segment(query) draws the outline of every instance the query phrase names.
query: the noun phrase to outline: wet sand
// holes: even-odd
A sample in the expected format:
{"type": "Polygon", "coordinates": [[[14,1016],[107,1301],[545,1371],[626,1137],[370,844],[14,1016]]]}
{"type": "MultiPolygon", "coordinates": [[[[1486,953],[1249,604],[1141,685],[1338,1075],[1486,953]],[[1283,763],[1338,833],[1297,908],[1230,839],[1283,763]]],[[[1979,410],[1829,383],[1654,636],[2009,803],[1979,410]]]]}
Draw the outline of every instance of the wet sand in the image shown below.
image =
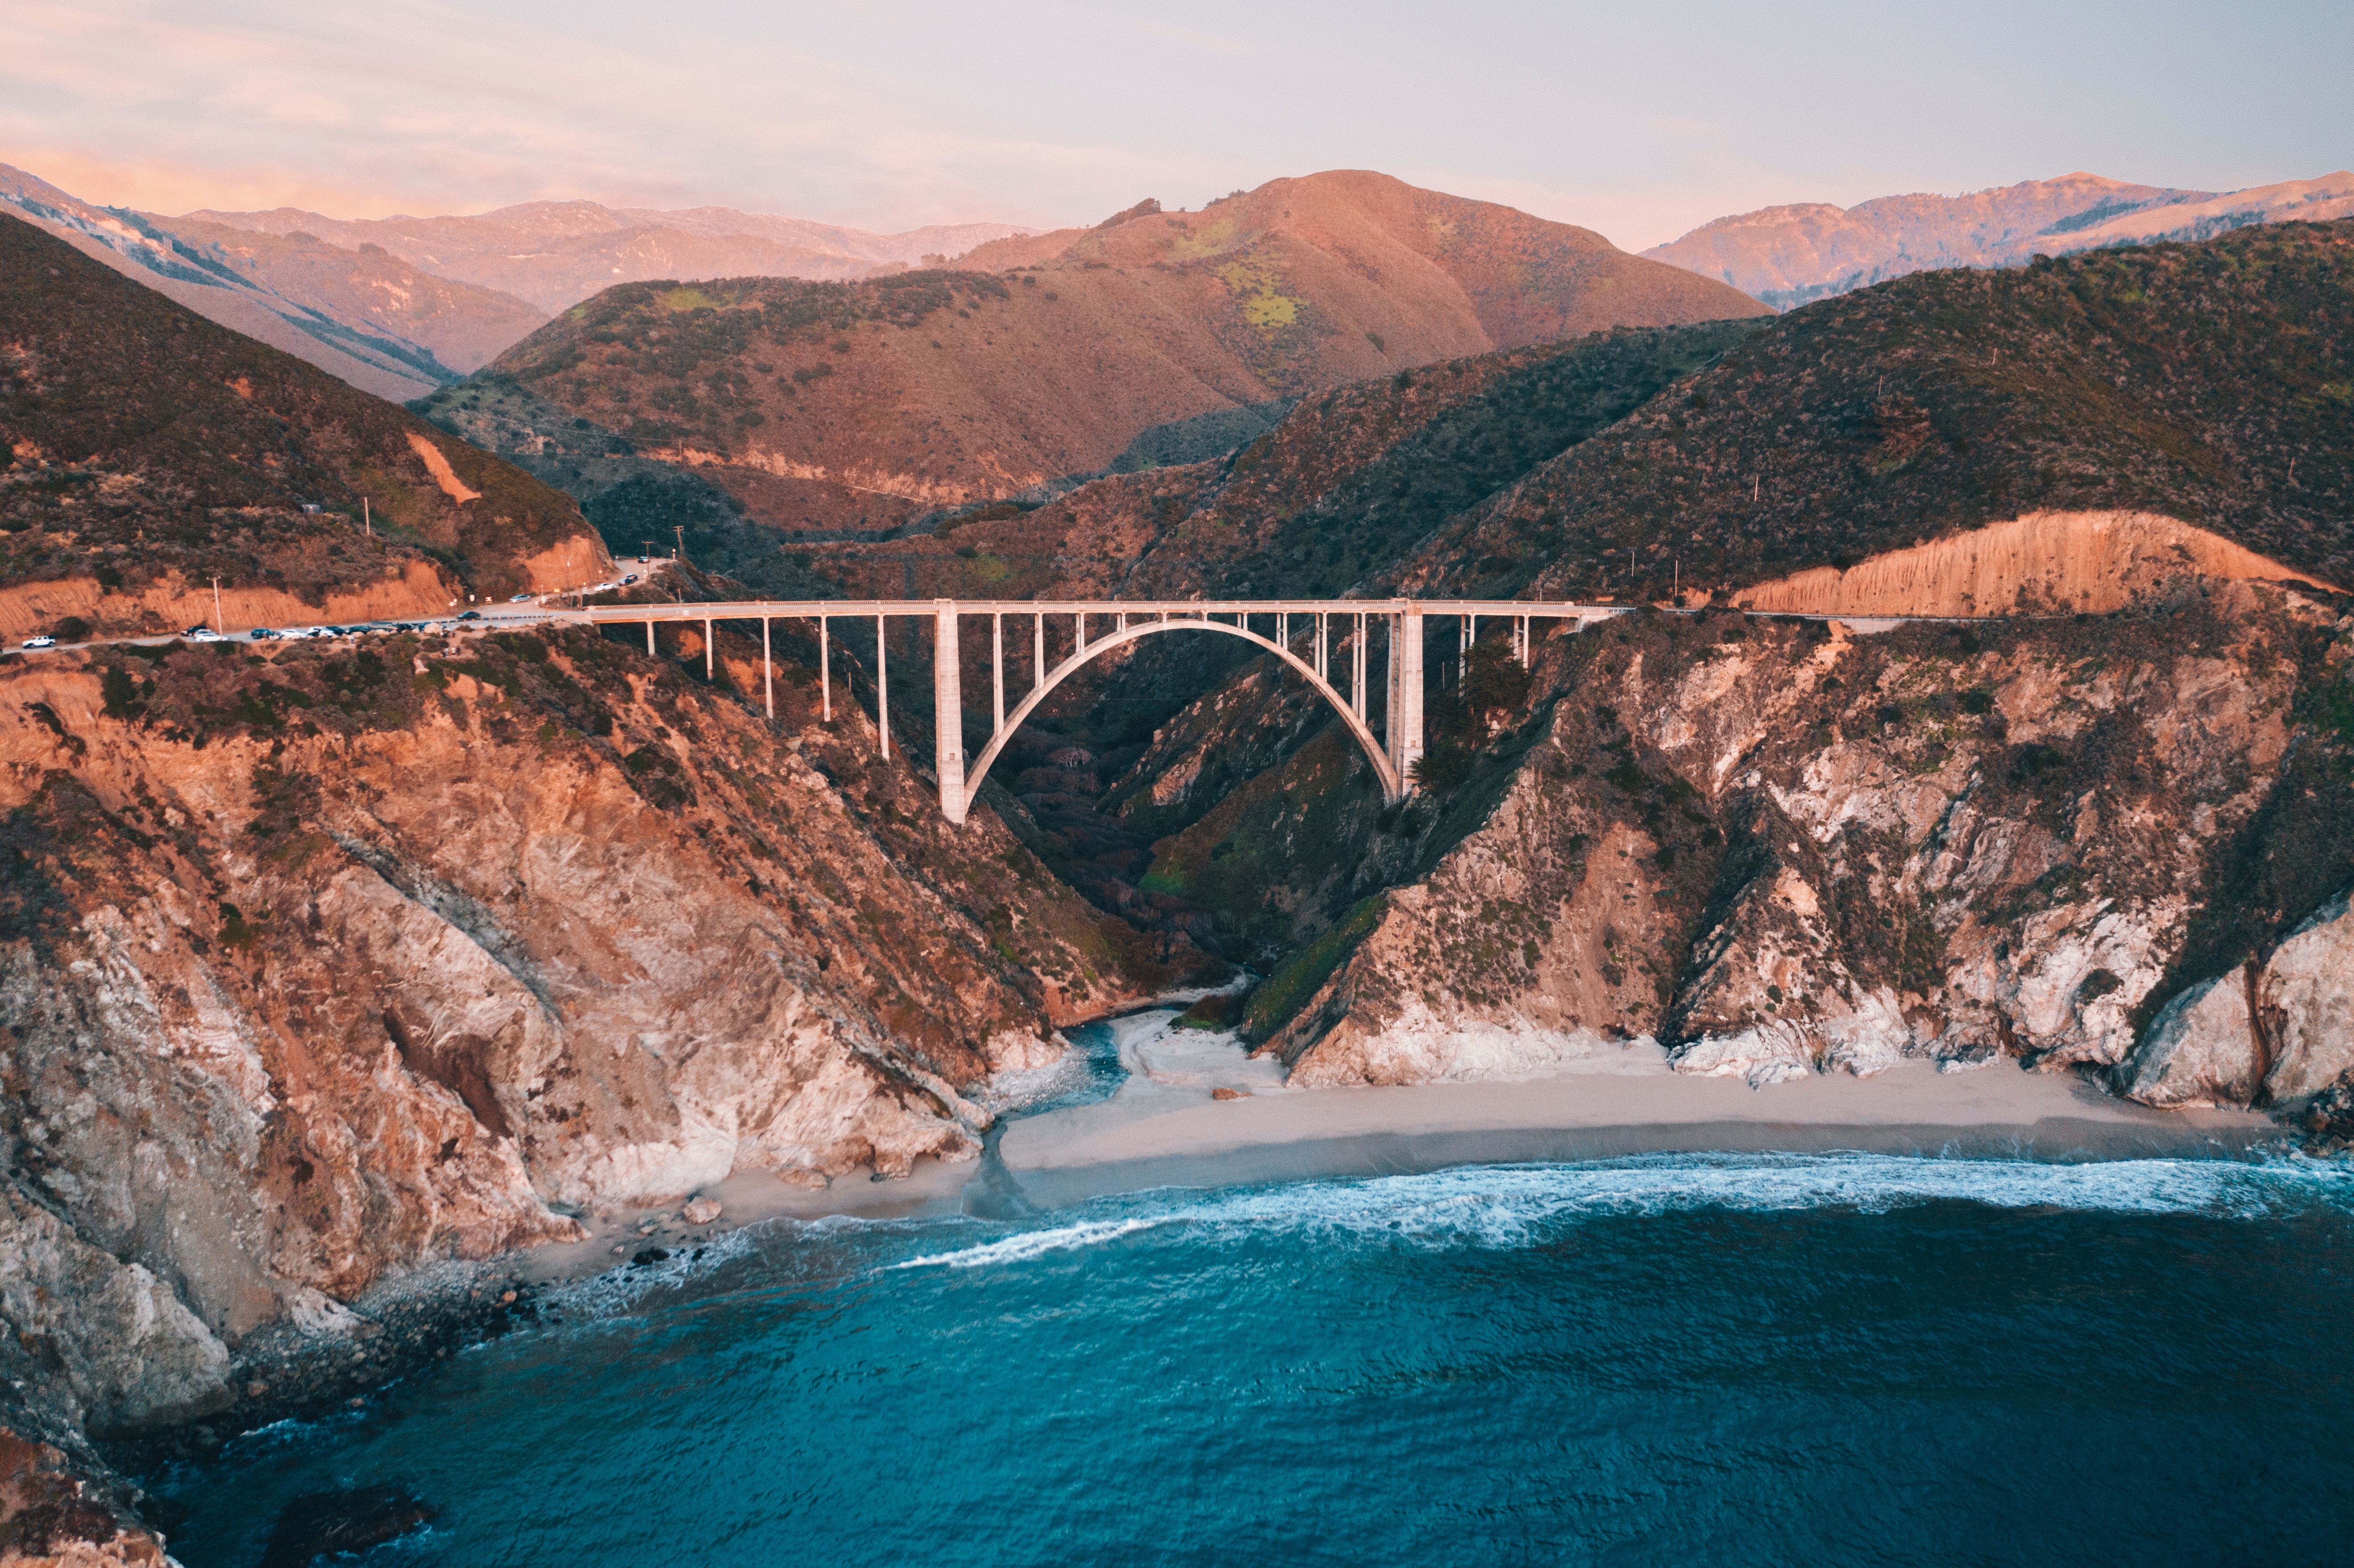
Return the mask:
{"type": "Polygon", "coordinates": [[[1908,1062],[1869,1079],[1829,1074],[1753,1089],[1741,1079],[1677,1075],[1654,1044],[1607,1048],[1553,1075],[1520,1081],[1310,1089],[1288,1088],[1277,1064],[1250,1060],[1232,1036],[1172,1029],[1173,1009],[1112,1021],[1128,1080],[1107,1100],[1005,1119],[989,1160],[919,1161],[908,1178],[881,1181],[860,1170],[819,1189],[791,1186],[765,1171],[738,1172],[716,1191],[725,1213],[710,1226],[685,1225],[675,1203],[590,1221],[588,1241],[538,1249],[519,1262],[532,1279],[580,1276],[623,1264],[649,1246],[674,1250],[761,1220],[839,1214],[882,1218],[971,1212],[997,1215],[1161,1186],[1201,1187],[1419,1171],[1457,1164],[1596,1160],[1660,1152],[1833,1150],[2067,1160],[2170,1157],[2231,1157],[2287,1139],[2264,1116],[2232,1110],[2158,1111],[2114,1097],[2071,1073],[2027,1073],[2009,1059],[1973,1072],[1940,1073],[1928,1062],[1908,1062]],[[1215,1099],[1217,1087],[1244,1090],[1245,1098],[1215,1099]]]}

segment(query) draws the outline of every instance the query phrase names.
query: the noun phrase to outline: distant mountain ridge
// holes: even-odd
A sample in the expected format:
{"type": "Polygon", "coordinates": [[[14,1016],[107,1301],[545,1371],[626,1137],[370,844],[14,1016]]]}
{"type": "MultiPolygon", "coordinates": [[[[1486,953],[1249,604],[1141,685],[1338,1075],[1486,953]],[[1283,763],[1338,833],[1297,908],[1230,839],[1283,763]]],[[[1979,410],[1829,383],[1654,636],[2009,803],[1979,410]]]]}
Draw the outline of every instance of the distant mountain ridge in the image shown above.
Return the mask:
{"type": "Polygon", "coordinates": [[[305,237],[279,238],[94,206],[18,169],[0,164],[0,211],[10,212],[108,266],[221,324],[298,356],[362,389],[398,402],[412,399],[473,370],[546,318],[544,312],[511,295],[433,275],[380,250],[345,250],[305,237]]]}
{"type": "Polygon", "coordinates": [[[1003,223],[935,225],[888,236],[810,220],[706,207],[675,212],[605,207],[589,201],[529,203],[474,216],[345,220],[287,207],[257,213],[203,210],[175,217],[90,204],[20,169],[0,164],[0,207],[207,318],[301,357],[358,387],[395,401],[412,401],[477,369],[555,313],[619,281],[758,274],[844,281],[939,262],[989,241],[1034,232],[1003,223]]]}
{"type": "Polygon", "coordinates": [[[212,224],[266,234],[306,233],[351,249],[372,245],[437,275],[508,291],[553,314],[617,282],[760,275],[840,281],[955,258],[986,241],[1035,232],[1002,222],[938,225],[886,235],[810,220],[706,207],[678,211],[610,207],[589,201],[527,203],[469,216],[344,220],[286,207],[263,212],[196,211],[167,222],[212,224]]]}
{"type": "Polygon", "coordinates": [[[2081,172],[1955,196],[1922,194],[1882,197],[1843,209],[1829,204],[1797,204],[1722,217],[1642,255],[1729,282],[1781,312],[1913,272],[1944,267],[1996,267],[2023,264],[2034,256],[2165,239],[2197,240],[2248,224],[2298,219],[2322,221],[2354,214],[2354,175],[2340,173],[2224,194],[2131,184],[2081,172]]]}

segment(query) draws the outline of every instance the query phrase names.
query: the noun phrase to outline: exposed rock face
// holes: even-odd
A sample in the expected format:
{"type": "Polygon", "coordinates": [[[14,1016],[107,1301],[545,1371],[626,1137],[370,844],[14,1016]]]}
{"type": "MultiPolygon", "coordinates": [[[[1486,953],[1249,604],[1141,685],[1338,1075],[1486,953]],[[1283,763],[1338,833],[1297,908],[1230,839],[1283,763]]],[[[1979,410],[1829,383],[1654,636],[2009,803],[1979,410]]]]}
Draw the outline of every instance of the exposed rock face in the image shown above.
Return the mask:
{"type": "Polygon", "coordinates": [[[816,1181],[860,1167],[903,1175],[917,1158],[970,1158],[988,1118],[966,1097],[995,1068],[1051,1059],[1055,1027],[1157,990],[1182,972],[1188,948],[1111,933],[986,812],[948,830],[905,765],[883,766],[863,716],[815,724],[813,682],[784,673],[777,728],[673,663],[577,633],[380,642],[365,651],[183,649],[93,665],[69,655],[0,670],[0,790],[5,793],[0,1152],[20,1183],[0,1213],[0,1316],[36,1352],[52,1400],[96,1428],[135,1426],[224,1404],[228,1347],[275,1319],[345,1332],[341,1300],[425,1258],[475,1258],[575,1234],[582,1212],[683,1197],[747,1167],[816,1181]]]}
{"type": "Polygon", "coordinates": [[[2264,1082],[2267,1093],[2277,1103],[2309,1097],[2343,1077],[2354,1065],[2354,914],[2346,895],[2315,915],[2274,951],[2264,967],[2258,1001],[2265,1036],[2271,1044],[2274,1065],[2264,1082]]]}
{"type": "MultiPolygon", "coordinates": [[[[1682,1072],[1739,1075],[1756,1084],[1818,1069],[1871,1074],[1910,1054],[1959,1067],[2010,1054],[2043,1068],[2120,1064],[2203,922],[2221,868],[2246,855],[2259,806],[2273,815],[2323,786],[2341,739],[2306,734],[2292,772],[2290,713],[2303,691],[2335,691],[2345,682],[2346,647],[2327,612],[2291,591],[2238,585],[2145,619],[1850,636],[1841,628],[1742,620],[1624,621],[1540,644],[1533,713],[1489,771],[1398,821],[1421,845],[1319,851],[1373,864],[1432,860],[1426,878],[1383,895],[1362,937],[1263,1037],[1304,1082],[1378,1082],[1514,1073],[1592,1052],[1601,1033],[1657,1034],[1682,1072]]],[[[2126,1077],[2174,1104],[2249,1093],[2306,1096],[2344,1070],[2348,920],[2338,905],[2284,943],[2264,973],[2265,1066],[2231,1042],[2228,996],[2185,1003],[2126,1077]]],[[[2342,826],[2312,847],[2325,866],[2349,853],[2342,826]]],[[[1196,831],[1245,840],[1223,806],[1196,831]]],[[[1288,793],[1303,793],[1310,747],[1288,765],[1288,793]]]]}
{"type": "Polygon", "coordinates": [[[2247,1104],[2262,1081],[2245,976],[2236,973],[2203,981],[2178,994],[2159,1013],[2131,1058],[2121,1067],[2117,1080],[2121,1093],[2147,1104],[2167,1107],[2247,1104]]]}
{"type": "Polygon", "coordinates": [[[2156,1106],[2266,1104],[2295,1107],[2344,1080],[2354,1066],[2354,915],[2349,915],[2349,895],[2340,895],[2279,944],[2265,962],[2190,986],[2167,1003],[2118,1076],[2121,1093],[2156,1106]]]}

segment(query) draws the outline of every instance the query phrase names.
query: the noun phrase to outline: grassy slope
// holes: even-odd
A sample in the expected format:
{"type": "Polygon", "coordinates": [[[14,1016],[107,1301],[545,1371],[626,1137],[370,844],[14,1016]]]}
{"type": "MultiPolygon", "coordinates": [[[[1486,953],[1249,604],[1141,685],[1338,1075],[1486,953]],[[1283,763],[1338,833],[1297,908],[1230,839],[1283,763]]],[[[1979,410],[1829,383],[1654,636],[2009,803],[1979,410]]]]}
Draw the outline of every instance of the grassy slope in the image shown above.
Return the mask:
{"type": "Polygon", "coordinates": [[[563,493],[292,356],[227,330],[123,278],[29,225],[12,218],[0,224],[0,427],[14,461],[0,482],[0,524],[9,535],[0,559],[0,584],[112,573],[129,588],[170,576],[262,583],[313,596],[378,576],[407,558],[429,555],[480,591],[500,593],[519,578],[519,559],[587,533],[577,507],[563,493]],[[478,500],[460,505],[446,495],[409,442],[412,433],[430,440],[478,500]],[[377,524],[377,540],[353,538],[365,497],[377,524]]]}

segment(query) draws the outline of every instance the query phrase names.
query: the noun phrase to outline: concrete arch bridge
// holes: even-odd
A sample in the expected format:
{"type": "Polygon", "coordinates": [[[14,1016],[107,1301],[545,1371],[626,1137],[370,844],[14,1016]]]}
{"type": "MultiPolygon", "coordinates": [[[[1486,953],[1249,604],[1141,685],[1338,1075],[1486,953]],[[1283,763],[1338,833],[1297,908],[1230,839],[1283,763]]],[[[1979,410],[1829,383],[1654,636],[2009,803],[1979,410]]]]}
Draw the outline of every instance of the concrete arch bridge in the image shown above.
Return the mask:
{"type": "Polygon", "coordinates": [[[1059,684],[1097,658],[1151,636],[1200,632],[1239,638],[1277,655],[1339,714],[1370,760],[1388,801],[1399,800],[1414,789],[1412,768],[1423,751],[1425,621],[1434,616],[1456,618],[1461,648],[1469,649],[1482,617],[1511,621],[1514,653],[1527,664],[1534,620],[1593,621],[1632,612],[1630,607],[1563,602],[1413,599],[966,601],[933,600],[770,601],[606,607],[558,613],[557,619],[602,623],[644,623],[651,654],[659,622],[701,622],[708,674],[715,622],[758,620],[761,626],[765,702],[774,717],[771,621],[811,621],[816,625],[824,716],[831,720],[830,626],[834,620],[874,620],[877,633],[878,727],[885,757],[889,755],[886,623],[895,617],[928,620],[934,635],[935,763],[941,810],[950,822],[963,822],[982,780],[1018,727],[1059,684]],[[988,620],[993,721],[991,738],[976,758],[964,755],[962,623],[977,617],[988,620]],[[1384,733],[1377,736],[1368,719],[1369,653],[1376,626],[1386,630],[1384,733]],[[1007,707],[1007,620],[1031,641],[1031,685],[1007,707]],[[1049,662],[1050,628],[1063,656],[1049,662]]]}

